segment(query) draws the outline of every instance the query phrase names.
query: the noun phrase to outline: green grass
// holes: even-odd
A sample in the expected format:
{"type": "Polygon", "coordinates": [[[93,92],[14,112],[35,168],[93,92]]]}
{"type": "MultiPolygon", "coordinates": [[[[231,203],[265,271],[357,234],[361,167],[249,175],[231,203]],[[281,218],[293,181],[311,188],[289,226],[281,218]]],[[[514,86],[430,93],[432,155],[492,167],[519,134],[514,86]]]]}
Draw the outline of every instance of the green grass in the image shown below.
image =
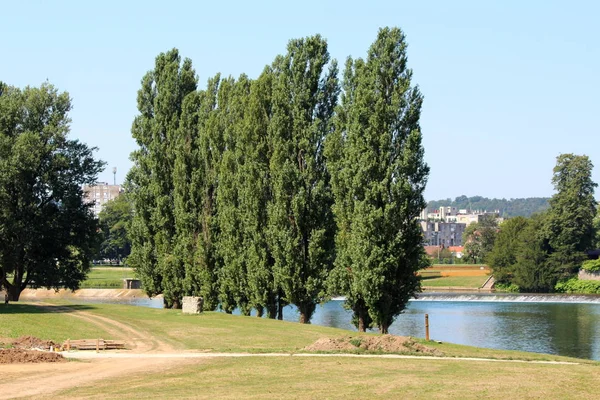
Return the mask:
{"type": "MultiPolygon", "coordinates": [[[[600,383],[597,362],[542,354],[485,349],[446,343],[419,342],[437,348],[447,356],[446,360],[358,358],[329,357],[325,358],[279,357],[228,358],[181,360],[169,367],[154,365],[150,358],[145,370],[77,387],[47,396],[54,398],[129,399],[136,398],[209,398],[240,399],[319,398],[459,398],[464,399],[497,398],[594,398],[600,383]],[[542,360],[575,361],[581,365],[555,365],[516,363],[498,363],[456,360],[452,357],[471,357],[513,360],[542,360]]],[[[56,303],[60,308],[41,308],[32,303],[0,305],[0,336],[11,337],[30,335],[57,341],[75,337],[106,337],[100,328],[67,312],[79,309],[93,315],[104,316],[131,326],[181,350],[207,350],[229,352],[284,352],[295,353],[322,337],[362,336],[356,333],[333,328],[209,312],[198,315],[183,315],[180,311],[107,304],[75,305],[63,300],[56,303]]],[[[35,369],[24,371],[35,380],[35,369]]]]}
{"type": "Polygon", "coordinates": [[[422,286],[427,287],[451,287],[474,288],[480,288],[490,276],[477,276],[473,277],[465,276],[457,276],[455,277],[450,277],[428,278],[422,280],[422,286]]]}
{"type": "MultiPolygon", "coordinates": [[[[98,326],[81,321],[70,315],[70,312],[52,312],[52,307],[44,308],[28,304],[12,303],[8,305],[0,304],[0,337],[13,338],[17,338],[23,336],[33,336],[47,340],[52,340],[58,343],[70,338],[90,338],[107,337],[107,332],[98,326]]],[[[71,305],[67,307],[71,310],[86,310],[90,308],[86,305],[71,305]]]]}
{"type": "Polygon", "coordinates": [[[135,272],[132,268],[120,267],[93,267],[90,271],[86,280],[81,284],[81,288],[123,288],[123,278],[136,278],[135,272]]]}
{"type": "Polygon", "coordinates": [[[362,398],[366,399],[401,398],[419,399],[444,398],[461,399],[552,398],[556,399],[595,398],[600,380],[596,367],[588,365],[545,365],[434,360],[349,359],[338,357],[314,359],[290,357],[286,358],[254,358],[203,360],[157,372],[133,374],[53,394],[52,398],[71,398],[102,399],[107,398],[132,399],[141,397],[152,399],[172,398],[249,399],[277,399],[286,398],[335,399],[362,398]]]}

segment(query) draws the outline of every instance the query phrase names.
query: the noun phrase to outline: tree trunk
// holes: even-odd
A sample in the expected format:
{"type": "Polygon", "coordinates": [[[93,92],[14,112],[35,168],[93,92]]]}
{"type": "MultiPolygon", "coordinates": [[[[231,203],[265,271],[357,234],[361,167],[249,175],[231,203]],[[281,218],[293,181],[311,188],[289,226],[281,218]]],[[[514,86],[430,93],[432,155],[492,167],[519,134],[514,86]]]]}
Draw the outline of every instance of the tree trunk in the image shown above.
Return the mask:
{"type": "Polygon", "coordinates": [[[277,319],[279,320],[283,320],[283,302],[280,296],[278,299],[277,315],[277,319]]]}
{"type": "Polygon", "coordinates": [[[364,309],[360,308],[358,311],[358,331],[361,332],[366,332],[365,313],[364,309]]]}
{"type": "Polygon", "coordinates": [[[257,314],[255,315],[259,318],[262,318],[264,313],[264,308],[261,306],[256,306],[257,314]]]}
{"type": "Polygon", "coordinates": [[[388,332],[389,326],[386,324],[381,324],[379,327],[380,333],[383,334],[388,334],[388,332]]]}
{"type": "Polygon", "coordinates": [[[19,285],[8,285],[6,289],[8,294],[8,300],[11,301],[18,301],[20,296],[21,292],[19,285]]]}
{"type": "Polygon", "coordinates": [[[181,309],[182,307],[182,305],[179,299],[175,299],[173,302],[172,307],[174,309],[181,309]]]}

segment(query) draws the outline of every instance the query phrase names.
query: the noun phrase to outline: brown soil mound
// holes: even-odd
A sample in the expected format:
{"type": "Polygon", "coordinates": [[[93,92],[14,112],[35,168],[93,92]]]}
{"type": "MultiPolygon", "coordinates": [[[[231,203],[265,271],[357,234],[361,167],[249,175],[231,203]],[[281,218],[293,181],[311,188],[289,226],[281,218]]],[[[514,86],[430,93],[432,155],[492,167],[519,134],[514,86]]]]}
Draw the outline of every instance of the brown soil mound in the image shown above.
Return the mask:
{"type": "Polygon", "coordinates": [[[45,352],[33,350],[13,349],[0,349],[0,364],[21,363],[30,363],[53,362],[64,362],[68,361],[61,355],[56,353],[45,352]]]}
{"type": "Polygon", "coordinates": [[[416,342],[410,337],[406,337],[390,335],[382,335],[380,336],[361,336],[337,338],[338,339],[323,338],[308,346],[303,350],[310,351],[352,351],[360,351],[384,353],[408,353],[413,354],[415,353],[438,356],[443,356],[443,353],[437,349],[431,348],[416,342]]]}
{"type": "Polygon", "coordinates": [[[51,346],[55,348],[57,347],[53,341],[49,340],[44,340],[31,336],[24,336],[14,340],[10,343],[14,348],[21,349],[38,349],[49,350],[51,346]]]}

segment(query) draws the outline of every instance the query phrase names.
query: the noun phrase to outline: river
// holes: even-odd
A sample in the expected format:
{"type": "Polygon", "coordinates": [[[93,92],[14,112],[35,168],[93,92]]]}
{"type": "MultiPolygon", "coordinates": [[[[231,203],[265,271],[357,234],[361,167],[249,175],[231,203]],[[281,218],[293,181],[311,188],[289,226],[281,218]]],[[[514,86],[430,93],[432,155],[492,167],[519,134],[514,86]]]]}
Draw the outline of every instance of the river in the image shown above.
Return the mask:
{"type": "MultiPolygon", "coordinates": [[[[446,342],[497,349],[518,350],[600,360],[600,296],[540,295],[448,294],[424,293],[417,300],[411,300],[405,312],[399,316],[390,328],[390,333],[399,335],[421,337],[425,337],[424,320],[425,313],[429,315],[431,339],[446,342]]],[[[343,308],[343,300],[333,300],[317,307],[312,320],[312,324],[355,330],[351,322],[351,313],[343,308]]],[[[162,299],[138,299],[127,299],[125,303],[151,307],[162,307],[162,299]]],[[[298,313],[292,305],[284,308],[284,320],[298,321],[298,313]]],[[[95,299],[90,302],[114,302],[114,299],[95,299]]]]}

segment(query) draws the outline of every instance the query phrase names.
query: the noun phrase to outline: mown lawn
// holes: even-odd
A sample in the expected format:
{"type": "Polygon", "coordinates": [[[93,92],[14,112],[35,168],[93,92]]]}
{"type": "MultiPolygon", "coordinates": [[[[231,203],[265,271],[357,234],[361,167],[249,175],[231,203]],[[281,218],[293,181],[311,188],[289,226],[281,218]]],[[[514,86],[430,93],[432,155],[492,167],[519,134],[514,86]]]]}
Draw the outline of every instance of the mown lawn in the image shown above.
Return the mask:
{"type": "Polygon", "coordinates": [[[423,279],[421,283],[425,287],[449,287],[472,288],[480,288],[485,282],[488,278],[488,276],[451,276],[449,277],[444,277],[423,279]]]}
{"type": "MultiPolygon", "coordinates": [[[[133,373],[51,394],[52,398],[130,399],[145,398],[277,399],[282,398],[413,398],[417,399],[446,398],[474,399],[485,398],[594,398],[600,384],[599,363],[542,354],[485,349],[419,340],[442,351],[447,358],[442,360],[323,357],[263,357],[199,359],[183,361],[165,369],[154,368],[152,359],[147,359],[147,370],[133,373]],[[576,361],[581,365],[531,364],[509,360],[543,360],[576,361]],[[472,357],[500,359],[505,362],[459,360],[453,357],[472,357]]],[[[196,315],[184,315],[178,310],[153,309],[133,306],[102,304],[77,305],[61,300],[59,308],[46,307],[41,308],[33,303],[0,305],[0,336],[13,337],[28,335],[60,341],[70,337],[96,337],[104,335],[101,328],[75,316],[72,311],[80,310],[127,324],[181,350],[240,352],[281,352],[296,353],[319,338],[359,335],[346,330],[212,312],[196,315]]]]}
{"type": "Polygon", "coordinates": [[[90,271],[86,280],[81,283],[81,288],[123,288],[123,278],[136,278],[135,272],[132,268],[120,267],[93,267],[90,271]]]}

